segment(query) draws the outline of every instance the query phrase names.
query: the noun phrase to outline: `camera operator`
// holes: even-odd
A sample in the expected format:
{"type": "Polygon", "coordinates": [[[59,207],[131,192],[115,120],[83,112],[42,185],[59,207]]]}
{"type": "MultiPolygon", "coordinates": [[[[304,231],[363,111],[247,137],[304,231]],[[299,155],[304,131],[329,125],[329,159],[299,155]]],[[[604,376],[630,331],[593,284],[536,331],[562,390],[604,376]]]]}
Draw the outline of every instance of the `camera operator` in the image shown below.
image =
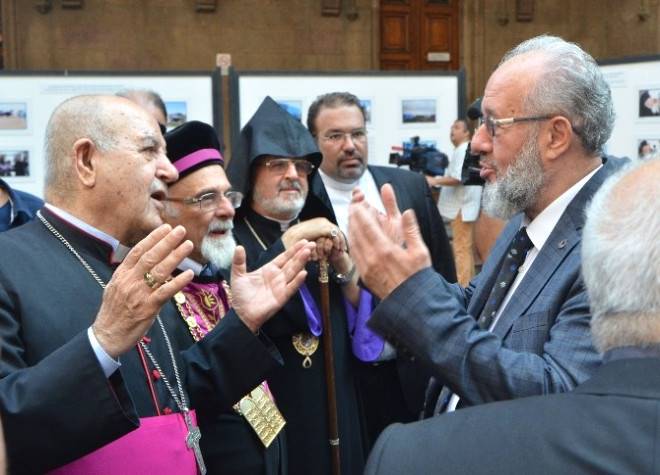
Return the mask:
{"type": "Polygon", "coordinates": [[[452,125],[450,132],[450,139],[455,148],[450,158],[448,167],[444,176],[431,177],[427,175],[426,179],[430,186],[438,186],[442,187],[438,203],[439,212],[443,218],[450,221],[453,235],[452,243],[458,280],[461,286],[466,286],[474,275],[475,271],[474,258],[474,223],[479,216],[481,196],[481,186],[464,186],[461,180],[463,165],[471,135],[466,119],[458,119],[452,125]]]}

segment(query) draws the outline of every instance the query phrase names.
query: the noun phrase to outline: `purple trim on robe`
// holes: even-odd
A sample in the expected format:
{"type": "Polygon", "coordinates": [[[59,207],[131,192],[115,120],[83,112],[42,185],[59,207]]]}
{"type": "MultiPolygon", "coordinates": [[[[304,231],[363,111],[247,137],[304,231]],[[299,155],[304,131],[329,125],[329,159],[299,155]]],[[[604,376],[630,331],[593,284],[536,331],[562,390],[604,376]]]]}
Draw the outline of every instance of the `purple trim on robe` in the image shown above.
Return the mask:
{"type": "Polygon", "coordinates": [[[367,291],[360,288],[359,302],[357,311],[350,302],[344,299],[344,303],[346,311],[349,332],[352,336],[352,350],[354,355],[363,362],[371,362],[376,361],[381,354],[384,348],[384,340],[370,329],[366,326],[372,312],[372,304],[373,296],[367,291]]]}
{"type": "Polygon", "coordinates": [[[314,336],[320,336],[323,330],[322,323],[322,318],[319,310],[307,286],[303,283],[299,290],[300,295],[301,295],[306,316],[307,316],[307,320],[310,331],[314,336]]]}
{"type": "Polygon", "coordinates": [[[219,160],[224,163],[224,160],[221,154],[218,150],[211,148],[206,149],[200,149],[174,162],[175,168],[181,173],[203,162],[213,160],[219,160]]]}
{"type": "MultiPolygon", "coordinates": [[[[85,475],[97,473],[115,473],[129,475],[141,475],[147,473],[157,473],[161,475],[198,475],[197,465],[193,450],[187,448],[186,441],[188,430],[183,415],[179,413],[174,414],[141,418],[139,428],[68,464],[49,472],[48,475],[85,475]]],[[[195,411],[191,409],[190,414],[192,421],[196,425],[195,411]]]]}

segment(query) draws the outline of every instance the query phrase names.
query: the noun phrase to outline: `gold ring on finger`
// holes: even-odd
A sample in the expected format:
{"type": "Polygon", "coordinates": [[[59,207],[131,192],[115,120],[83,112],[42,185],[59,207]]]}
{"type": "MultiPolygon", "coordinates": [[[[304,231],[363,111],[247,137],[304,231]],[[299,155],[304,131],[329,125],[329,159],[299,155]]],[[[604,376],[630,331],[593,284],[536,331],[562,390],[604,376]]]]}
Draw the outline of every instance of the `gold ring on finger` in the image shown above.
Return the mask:
{"type": "Polygon", "coordinates": [[[153,289],[155,287],[159,284],[158,283],[153,276],[149,271],[148,271],[143,274],[143,276],[144,280],[147,286],[153,289]]]}

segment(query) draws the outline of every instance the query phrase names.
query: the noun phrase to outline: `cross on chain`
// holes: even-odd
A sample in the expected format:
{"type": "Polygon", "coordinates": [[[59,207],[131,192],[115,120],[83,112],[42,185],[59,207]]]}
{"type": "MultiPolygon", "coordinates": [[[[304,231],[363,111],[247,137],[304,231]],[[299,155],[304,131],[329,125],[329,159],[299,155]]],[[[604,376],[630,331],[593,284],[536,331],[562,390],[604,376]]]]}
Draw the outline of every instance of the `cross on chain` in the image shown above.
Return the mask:
{"type": "Polygon", "coordinates": [[[189,418],[190,416],[186,413],[184,417],[188,431],[186,438],[186,444],[188,448],[193,450],[197,463],[201,475],[205,475],[207,471],[200,448],[201,431],[198,426],[194,425],[189,418]]]}

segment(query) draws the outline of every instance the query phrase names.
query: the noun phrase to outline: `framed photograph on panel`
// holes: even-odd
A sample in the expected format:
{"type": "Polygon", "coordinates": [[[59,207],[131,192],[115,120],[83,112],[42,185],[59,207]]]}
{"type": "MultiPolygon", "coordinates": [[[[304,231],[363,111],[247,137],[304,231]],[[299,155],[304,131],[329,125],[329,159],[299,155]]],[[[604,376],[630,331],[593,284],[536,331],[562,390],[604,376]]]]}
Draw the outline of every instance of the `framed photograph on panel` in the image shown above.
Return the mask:
{"type": "Polygon", "coordinates": [[[641,159],[645,159],[656,158],[660,157],[660,138],[644,138],[642,139],[638,139],[637,144],[637,149],[638,151],[637,158],[641,159]]]}
{"type": "Polygon", "coordinates": [[[120,91],[132,89],[144,89],[154,91],[161,96],[168,110],[168,129],[189,120],[198,120],[213,124],[221,135],[222,123],[220,90],[218,86],[220,79],[219,71],[151,72],[46,72],[1,71],[0,76],[0,153],[5,155],[1,173],[11,173],[7,178],[20,189],[42,197],[45,167],[43,149],[46,126],[53,110],[66,99],[81,94],[101,94],[112,95],[120,91]],[[26,150],[25,143],[31,144],[30,149],[26,150]]]}
{"type": "Polygon", "coordinates": [[[0,131],[13,130],[22,130],[28,128],[27,105],[25,102],[0,102],[0,131]]]}
{"type": "Polygon", "coordinates": [[[624,58],[604,60],[598,62],[605,79],[610,86],[614,108],[615,120],[611,135],[605,146],[606,153],[616,156],[636,157],[640,156],[640,145],[642,140],[647,140],[651,143],[659,137],[658,132],[660,128],[660,55],[624,58]]]}
{"type": "Polygon", "coordinates": [[[436,106],[436,100],[432,98],[427,99],[403,99],[401,102],[401,116],[402,124],[435,124],[437,111],[436,106]]]}
{"type": "Polygon", "coordinates": [[[265,97],[270,96],[280,103],[282,99],[291,99],[291,91],[295,91],[296,97],[302,104],[300,114],[302,123],[306,125],[308,109],[320,95],[335,92],[348,92],[356,96],[366,111],[365,123],[368,133],[368,164],[396,166],[388,163],[392,146],[401,146],[400,136],[422,136],[427,139],[436,141],[439,150],[451,150],[449,131],[454,120],[465,114],[464,75],[463,71],[434,71],[404,72],[382,71],[356,72],[315,72],[249,71],[243,72],[232,70],[230,79],[231,89],[231,129],[232,143],[236,143],[241,127],[249,120],[265,97]]]}

